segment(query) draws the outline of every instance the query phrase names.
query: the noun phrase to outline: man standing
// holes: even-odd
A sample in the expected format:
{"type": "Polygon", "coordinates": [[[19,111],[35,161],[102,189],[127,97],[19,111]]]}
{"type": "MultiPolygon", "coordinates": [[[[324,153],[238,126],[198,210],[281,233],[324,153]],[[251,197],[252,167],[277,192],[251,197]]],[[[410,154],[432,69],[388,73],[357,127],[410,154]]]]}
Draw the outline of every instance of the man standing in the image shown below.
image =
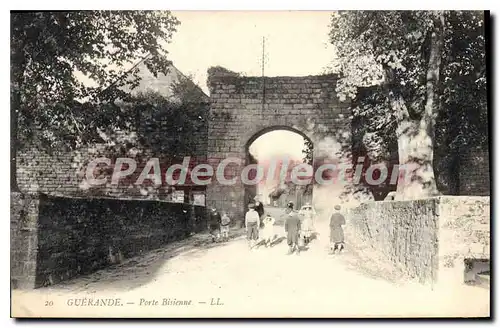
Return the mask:
{"type": "Polygon", "coordinates": [[[213,207],[209,215],[209,230],[212,238],[212,242],[214,242],[220,238],[220,231],[221,217],[219,213],[215,207],[213,207]]]}
{"type": "Polygon", "coordinates": [[[247,233],[247,237],[249,244],[249,248],[252,249],[256,244],[258,240],[259,234],[260,218],[258,214],[255,210],[255,205],[251,203],[248,205],[249,209],[245,216],[245,228],[247,233]]]}
{"type": "Polygon", "coordinates": [[[285,231],[287,235],[287,243],[289,247],[288,255],[292,254],[295,249],[297,255],[301,252],[298,245],[301,223],[299,215],[293,210],[293,203],[289,202],[285,211],[287,217],[285,223],[285,231]]]}
{"type": "Polygon", "coordinates": [[[340,205],[337,205],[334,207],[335,211],[332,215],[330,221],[330,251],[333,255],[337,249],[339,254],[345,247],[344,244],[344,234],[342,226],[346,224],[345,218],[340,212],[341,209],[340,205]]]}
{"type": "Polygon", "coordinates": [[[255,210],[258,214],[261,221],[262,223],[263,216],[265,211],[264,210],[264,206],[262,202],[260,201],[258,196],[256,196],[254,200],[255,200],[255,210]]]}

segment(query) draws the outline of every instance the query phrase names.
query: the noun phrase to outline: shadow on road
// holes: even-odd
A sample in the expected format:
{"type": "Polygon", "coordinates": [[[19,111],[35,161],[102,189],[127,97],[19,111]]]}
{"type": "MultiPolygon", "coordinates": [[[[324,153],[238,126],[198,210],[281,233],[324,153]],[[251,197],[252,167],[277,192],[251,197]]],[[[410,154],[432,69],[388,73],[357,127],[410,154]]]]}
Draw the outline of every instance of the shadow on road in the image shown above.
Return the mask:
{"type": "MultiPolygon", "coordinates": [[[[55,285],[40,288],[40,290],[54,292],[54,293],[71,291],[71,293],[101,291],[127,291],[135,289],[148,284],[158,279],[162,272],[170,270],[168,262],[175,257],[182,256],[186,257],[186,260],[195,260],[206,254],[210,249],[226,247],[237,239],[245,235],[245,228],[232,228],[230,234],[230,239],[226,242],[219,242],[213,243],[209,233],[200,233],[179,241],[173,242],[155,250],[149,251],[128,259],[119,264],[115,264],[87,275],[79,276],[55,285]]],[[[283,226],[284,222],[283,209],[277,208],[269,209],[270,214],[276,218],[276,222],[275,226],[279,227],[283,226]]],[[[287,238],[284,236],[276,235],[271,247],[281,244],[287,238]]]]}
{"type": "Polygon", "coordinates": [[[209,233],[199,233],[182,240],[171,243],[159,249],[153,250],[126,260],[120,264],[116,264],[90,274],[82,276],[47,287],[39,288],[41,290],[54,292],[71,290],[72,292],[107,291],[115,290],[118,291],[125,291],[137,288],[156,280],[157,273],[161,268],[165,269],[165,264],[171,259],[180,255],[192,257],[197,257],[201,256],[209,250],[213,248],[224,247],[245,234],[244,229],[234,229],[230,231],[229,241],[225,242],[213,242],[209,233]]]}
{"type": "Polygon", "coordinates": [[[285,240],[286,238],[285,236],[281,236],[281,237],[274,239],[275,240],[271,243],[271,247],[273,247],[279,244],[285,240]]]}

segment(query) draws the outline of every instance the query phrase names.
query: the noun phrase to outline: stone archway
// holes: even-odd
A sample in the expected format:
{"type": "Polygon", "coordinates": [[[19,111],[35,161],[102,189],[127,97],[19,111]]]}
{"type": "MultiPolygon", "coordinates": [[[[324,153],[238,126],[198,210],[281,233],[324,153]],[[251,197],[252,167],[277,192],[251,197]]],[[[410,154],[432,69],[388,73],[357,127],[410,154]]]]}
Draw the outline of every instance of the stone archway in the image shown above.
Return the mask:
{"type": "MultiPolygon", "coordinates": [[[[340,101],[335,92],[336,83],[338,78],[336,75],[329,75],[298,77],[241,77],[224,75],[213,75],[209,77],[211,98],[210,119],[208,129],[207,157],[212,167],[227,158],[238,158],[242,164],[246,162],[246,148],[249,141],[266,131],[278,128],[293,131],[307,136],[314,145],[314,159],[329,159],[334,160],[351,159],[351,110],[350,103],[340,101]]],[[[243,219],[242,203],[244,202],[244,187],[239,180],[231,186],[218,184],[215,178],[207,188],[207,205],[229,212],[237,219],[243,219]]],[[[238,177],[243,165],[226,168],[225,174],[238,177]]],[[[315,192],[315,197],[320,194],[315,192]]]]}
{"type": "MultiPolygon", "coordinates": [[[[295,134],[310,142],[313,146],[312,149],[314,149],[314,144],[310,138],[310,137],[301,131],[295,128],[287,126],[270,126],[257,132],[249,138],[245,145],[245,165],[256,164],[263,164],[262,166],[264,170],[264,175],[263,179],[266,180],[278,178],[278,175],[281,167],[279,163],[259,163],[258,158],[254,158],[251,153],[250,149],[254,142],[261,137],[271,132],[278,131],[287,131],[295,134]],[[275,173],[273,177],[268,176],[268,174],[270,169],[275,173]],[[274,170],[268,167],[275,164],[274,170]]],[[[252,201],[257,194],[258,185],[253,185],[243,184],[244,192],[244,197],[243,210],[246,210],[248,203],[252,201]]],[[[303,202],[295,197],[294,204],[299,207],[303,202]]],[[[265,197],[268,195],[263,195],[264,199],[260,200],[265,203],[265,197]]],[[[306,186],[297,188],[298,189],[304,188],[306,186]]]]}

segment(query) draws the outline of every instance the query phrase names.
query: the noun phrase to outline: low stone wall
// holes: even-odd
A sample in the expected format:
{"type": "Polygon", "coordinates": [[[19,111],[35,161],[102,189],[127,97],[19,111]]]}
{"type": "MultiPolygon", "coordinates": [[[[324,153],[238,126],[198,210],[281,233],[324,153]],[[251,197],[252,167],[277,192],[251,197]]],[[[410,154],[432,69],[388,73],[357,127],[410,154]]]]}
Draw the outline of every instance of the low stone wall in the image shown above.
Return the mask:
{"type": "Polygon", "coordinates": [[[193,206],[188,204],[138,200],[98,199],[85,199],[48,196],[43,194],[24,196],[18,194],[12,197],[11,218],[11,259],[12,265],[11,278],[14,288],[35,288],[53,284],[82,274],[86,274],[150,250],[158,248],[170,242],[185,238],[192,232],[199,232],[206,227],[205,207],[193,206]]]}
{"type": "Polygon", "coordinates": [[[490,259],[490,197],[459,196],[457,197],[449,196],[440,197],[439,208],[439,237],[440,245],[438,254],[441,267],[452,267],[458,264],[462,265],[464,259],[490,259]]]}
{"type": "Polygon", "coordinates": [[[440,272],[443,267],[450,266],[458,261],[463,264],[463,260],[467,258],[480,258],[489,259],[489,197],[449,196],[444,196],[411,201],[390,201],[365,203],[350,210],[346,228],[358,241],[369,245],[386,257],[395,265],[402,269],[408,276],[416,278],[422,283],[438,281],[440,272]]]}
{"type": "Polygon", "coordinates": [[[375,202],[365,203],[350,210],[346,228],[359,238],[361,242],[369,244],[393,263],[401,267],[410,277],[418,277],[422,282],[435,279],[437,264],[437,252],[436,223],[435,216],[433,212],[436,206],[436,199],[425,199],[427,200],[405,201],[375,202]]]}

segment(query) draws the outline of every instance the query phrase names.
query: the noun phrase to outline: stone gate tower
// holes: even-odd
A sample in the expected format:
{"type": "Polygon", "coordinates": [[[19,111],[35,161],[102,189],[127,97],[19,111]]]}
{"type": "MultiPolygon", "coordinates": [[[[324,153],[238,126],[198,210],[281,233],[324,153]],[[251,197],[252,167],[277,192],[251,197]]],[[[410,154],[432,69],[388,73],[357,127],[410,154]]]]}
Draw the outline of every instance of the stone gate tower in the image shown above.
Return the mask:
{"type": "MultiPolygon", "coordinates": [[[[290,130],[310,139],[314,145],[314,160],[343,160],[350,158],[351,146],[351,113],[350,104],[339,100],[335,91],[337,75],[330,75],[295,77],[243,77],[225,70],[221,73],[209,72],[209,82],[211,103],[208,133],[208,158],[215,163],[229,157],[239,158],[242,162],[242,166],[232,164],[226,168],[225,175],[239,177],[244,165],[248,163],[247,153],[249,145],[262,134],[275,130],[290,130]]],[[[219,183],[214,178],[207,188],[207,206],[215,206],[219,209],[228,211],[234,215],[236,219],[242,218],[247,200],[245,198],[245,187],[238,178],[236,184],[226,186],[219,183]]],[[[340,186],[328,188],[314,186],[313,201],[326,197],[326,190],[331,197],[331,190],[340,186]]]]}

